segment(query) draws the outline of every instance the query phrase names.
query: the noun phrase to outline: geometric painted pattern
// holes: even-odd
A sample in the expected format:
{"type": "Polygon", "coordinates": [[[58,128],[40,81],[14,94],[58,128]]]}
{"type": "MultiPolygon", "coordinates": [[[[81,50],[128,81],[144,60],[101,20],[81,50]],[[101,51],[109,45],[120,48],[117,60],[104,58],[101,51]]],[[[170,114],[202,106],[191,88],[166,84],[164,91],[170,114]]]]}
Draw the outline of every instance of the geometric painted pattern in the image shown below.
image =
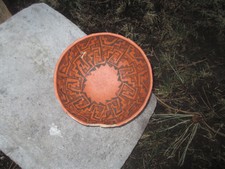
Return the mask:
{"type": "Polygon", "coordinates": [[[109,127],[118,126],[125,124],[137,116],[144,108],[150,96],[152,88],[152,71],[148,60],[143,51],[133,42],[119,35],[108,33],[99,33],[91,35],[85,37],[71,45],[62,55],[57,65],[55,75],[55,86],[56,94],[65,111],[73,118],[79,122],[85,125],[109,127]],[[111,72],[112,79],[113,83],[111,84],[107,77],[107,71],[111,72]],[[95,77],[98,77],[95,86],[92,91],[91,85],[95,77]],[[108,90],[112,88],[112,92],[108,94],[101,91],[104,87],[108,90]],[[98,93],[101,93],[104,97],[98,97],[98,93]],[[103,79],[99,79],[99,77],[103,77],[103,79]]]}

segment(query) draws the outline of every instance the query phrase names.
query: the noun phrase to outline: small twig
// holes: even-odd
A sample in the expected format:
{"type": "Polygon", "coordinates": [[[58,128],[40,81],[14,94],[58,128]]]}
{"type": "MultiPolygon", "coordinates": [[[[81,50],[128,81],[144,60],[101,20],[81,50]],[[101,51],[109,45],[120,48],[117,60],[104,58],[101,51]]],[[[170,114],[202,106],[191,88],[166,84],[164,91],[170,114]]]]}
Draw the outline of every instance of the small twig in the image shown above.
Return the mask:
{"type": "Polygon", "coordinates": [[[170,66],[171,68],[179,79],[180,79],[181,83],[184,84],[184,81],[183,80],[177,72],[172,65],[168,60],[167,58],[166,60],[170,66]]]}
{"type": "Polygon", "coordinates": [[[155,56],[156,59],[159,63],[159,58],[158,57],[154,51],[153,47],[150,54],[151,56],[155,56]]]}
{"type": "Polygon", "coordinates": [[[198,60],[200,61],[193,62],[189,64],[179,64],[178,67],[184,67],[182,68],[186,67],[184,68],[188,67],[193,66],[197,64],[201,63],[207,60],[208,59],[204,59],[202,60],[198,60]]]}
{"type": "Polygon", "coordinates": [[[203,92],[204,94],[209,107],[210,107],[211,110],[213,110],[208,98],[204,87],[202,87],[203,92]]]}
{"type": "Polygon", "coordinates": [[[217,131],[211,127],[203,120],[204,121],[202,121],[205,126],[214,133],[221,136],[225,138],[225,134],[220,132],[217,130],[217,131]]]}
{"type": "MultiPolygon", "coordinates": [[[[107,0],[98,2],[96,3],[100,4],[106,3],[110,2],[110,0],[107,0]]],[[[94,0],[93,2],[95,2],[94,0]]]]}
{"type": "Polygon", "coordinates": [[[170,145],[164,153],[166,156],[166,154],[170,154],[170,156],[168,157],[174,156],[175,153],[182,144],[188,137],[190,134],[187,134],[189,129],[193,124],[192,122],[179,137],[170,145]]]}
{"type": "Polygon", "coordinates": [[[183,153],[182,154],[182,155],[179,161],[179,166],[182,166],[184,162],[188,148],[194,137],[197,131],[199,125],[197,122],[197,125],[196,123],[192,129],[192,131],[187,144],[183,153]]]}
{"type": "Polygon", "coordinates": [[[172,120],[184,118],[190,117],[188,118],[192,117],[192,119],[194,115],[190,114],[155,114],[153,118],[153,122],[154,121],[158,122],[156,123],[160,123],[170,120],[172,120]],[[160,119],[161,120],[155,119],[154,120],[155,117],[159,117],[160,119]]]}
{"type": "Polygon", "coordinates": [[[180,122],[170,127],[159,131],[160,132],[161,132],[165,131],[170,130],[182,124],[184,124],[190,121],[191,120],[187,120],[180,122]]]}
{"type": "Polygon", "coordinates": [[[208,125],[204,118],[205,118],[202,113],[198,112],[191,112],[179,109],[174,108],[170,106],[164,102],[156,96],[157,100],[164,106],[170,109],[175,111],[176,112],[180,112],[186,114],[199,115],[203,118],[201,118],[201,122],[209,129],[214,133],[223,137],[225,137],[225,134],[213,129],[213,128],[208,125]]]}
{"type": "Polygon", "coordinates": [[[157,100],[164,106],[170,109],[175,111],[176,112],[181,112],[187,114],[201,114],[198,112],[191,112],[179,109],[175,108],[172,107],[164,102],[160,99],[158,99],[160,98],[156,96],[157,100]]]}
{"type": "Polygon", "coordinates": [[[16,165],[11,169],[15,169],[17,167],[17,163],[16,165]]]}
{"type": "Polygon", "coordinates": [[[9,169],[11,169],[11,165],[12,166],[14,162],[11,162],[10,167],[9,165],[9,169]]]}
{"type": "Polygon", "coordinates": [[[199,95],[199,96],[202,101],[209,110],[210,110],[210,107],[209,106],[205,101],[200,93],[198,91],[199,95]]]}

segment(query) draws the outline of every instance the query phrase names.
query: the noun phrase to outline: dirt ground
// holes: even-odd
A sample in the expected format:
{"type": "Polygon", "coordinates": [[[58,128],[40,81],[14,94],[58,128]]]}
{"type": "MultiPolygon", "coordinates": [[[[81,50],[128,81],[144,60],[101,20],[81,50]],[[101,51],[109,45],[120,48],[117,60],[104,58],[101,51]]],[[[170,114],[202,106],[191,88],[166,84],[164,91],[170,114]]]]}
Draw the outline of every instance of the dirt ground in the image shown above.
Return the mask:
{"type": "MultiPolygon", "coordinates": [[[[142,137],[123,167],[123,169],[168,169],[172,168],[195,169],[206,169],[211,168],[222,169],[225,165],[225,57],[225,0],[211,0],[207,1],[201,0],[119,0],[78,0],[74,1],[64,0],[4,0],[12,15],[35,2],[42,2],[46,3],[64,15],[78,26],[87,34],[98,32],[111,32],[120,34],[131,39],[141,46],[147,55],[153,68],[154,74],[154,87],[153,91],[157,97],[158,103],[155,113],[151,119],[142,137]]],[[[0,168],[9,169],[20,168],[0,152],[0,168]]]]}

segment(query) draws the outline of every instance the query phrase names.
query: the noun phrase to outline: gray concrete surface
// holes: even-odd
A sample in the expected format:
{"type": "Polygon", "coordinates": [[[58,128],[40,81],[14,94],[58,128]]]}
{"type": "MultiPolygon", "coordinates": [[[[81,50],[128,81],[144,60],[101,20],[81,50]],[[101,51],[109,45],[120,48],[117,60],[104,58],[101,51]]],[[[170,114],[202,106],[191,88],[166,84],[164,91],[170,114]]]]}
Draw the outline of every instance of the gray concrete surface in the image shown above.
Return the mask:
{"type": "Polygon", "coordinates": [[[153,94],[144,112],[134,120],[123,127],[115,128],[86,127],[76,122],[63,112],[54,94],[53,81],[53,73],[56,62],[63,50],[71,43],[75,40],[86,35],[79,28],[63,16],[45,4],[35,4],[18,13],[2,24],[0,26],[0,149],[10,157],[24,169],[117,169],[121,168],[124,163],[129,156],[142,134],[156,106],[156,100],[153,94]]]}

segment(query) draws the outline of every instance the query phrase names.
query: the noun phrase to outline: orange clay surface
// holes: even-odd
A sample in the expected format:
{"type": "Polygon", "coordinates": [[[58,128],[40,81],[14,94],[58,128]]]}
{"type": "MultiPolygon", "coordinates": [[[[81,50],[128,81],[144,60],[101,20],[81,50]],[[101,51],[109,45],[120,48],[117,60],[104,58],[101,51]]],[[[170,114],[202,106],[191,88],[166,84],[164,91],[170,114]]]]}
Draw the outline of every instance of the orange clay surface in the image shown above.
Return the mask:
{"type": "Polygon", "coordinates": [[[151,94],[153,81],[152,78],[152,70],[149,62],[144,52],[132,41],[120,35],[109,33],[97,33],[85,37],[71,44],[62,54],[56,66],[54,79],[56,96],[59,100],[61,105],[66,113],[81,124],[92,126],[111,127],[124,125],[139,115],[146,105],[151,94]]]}

